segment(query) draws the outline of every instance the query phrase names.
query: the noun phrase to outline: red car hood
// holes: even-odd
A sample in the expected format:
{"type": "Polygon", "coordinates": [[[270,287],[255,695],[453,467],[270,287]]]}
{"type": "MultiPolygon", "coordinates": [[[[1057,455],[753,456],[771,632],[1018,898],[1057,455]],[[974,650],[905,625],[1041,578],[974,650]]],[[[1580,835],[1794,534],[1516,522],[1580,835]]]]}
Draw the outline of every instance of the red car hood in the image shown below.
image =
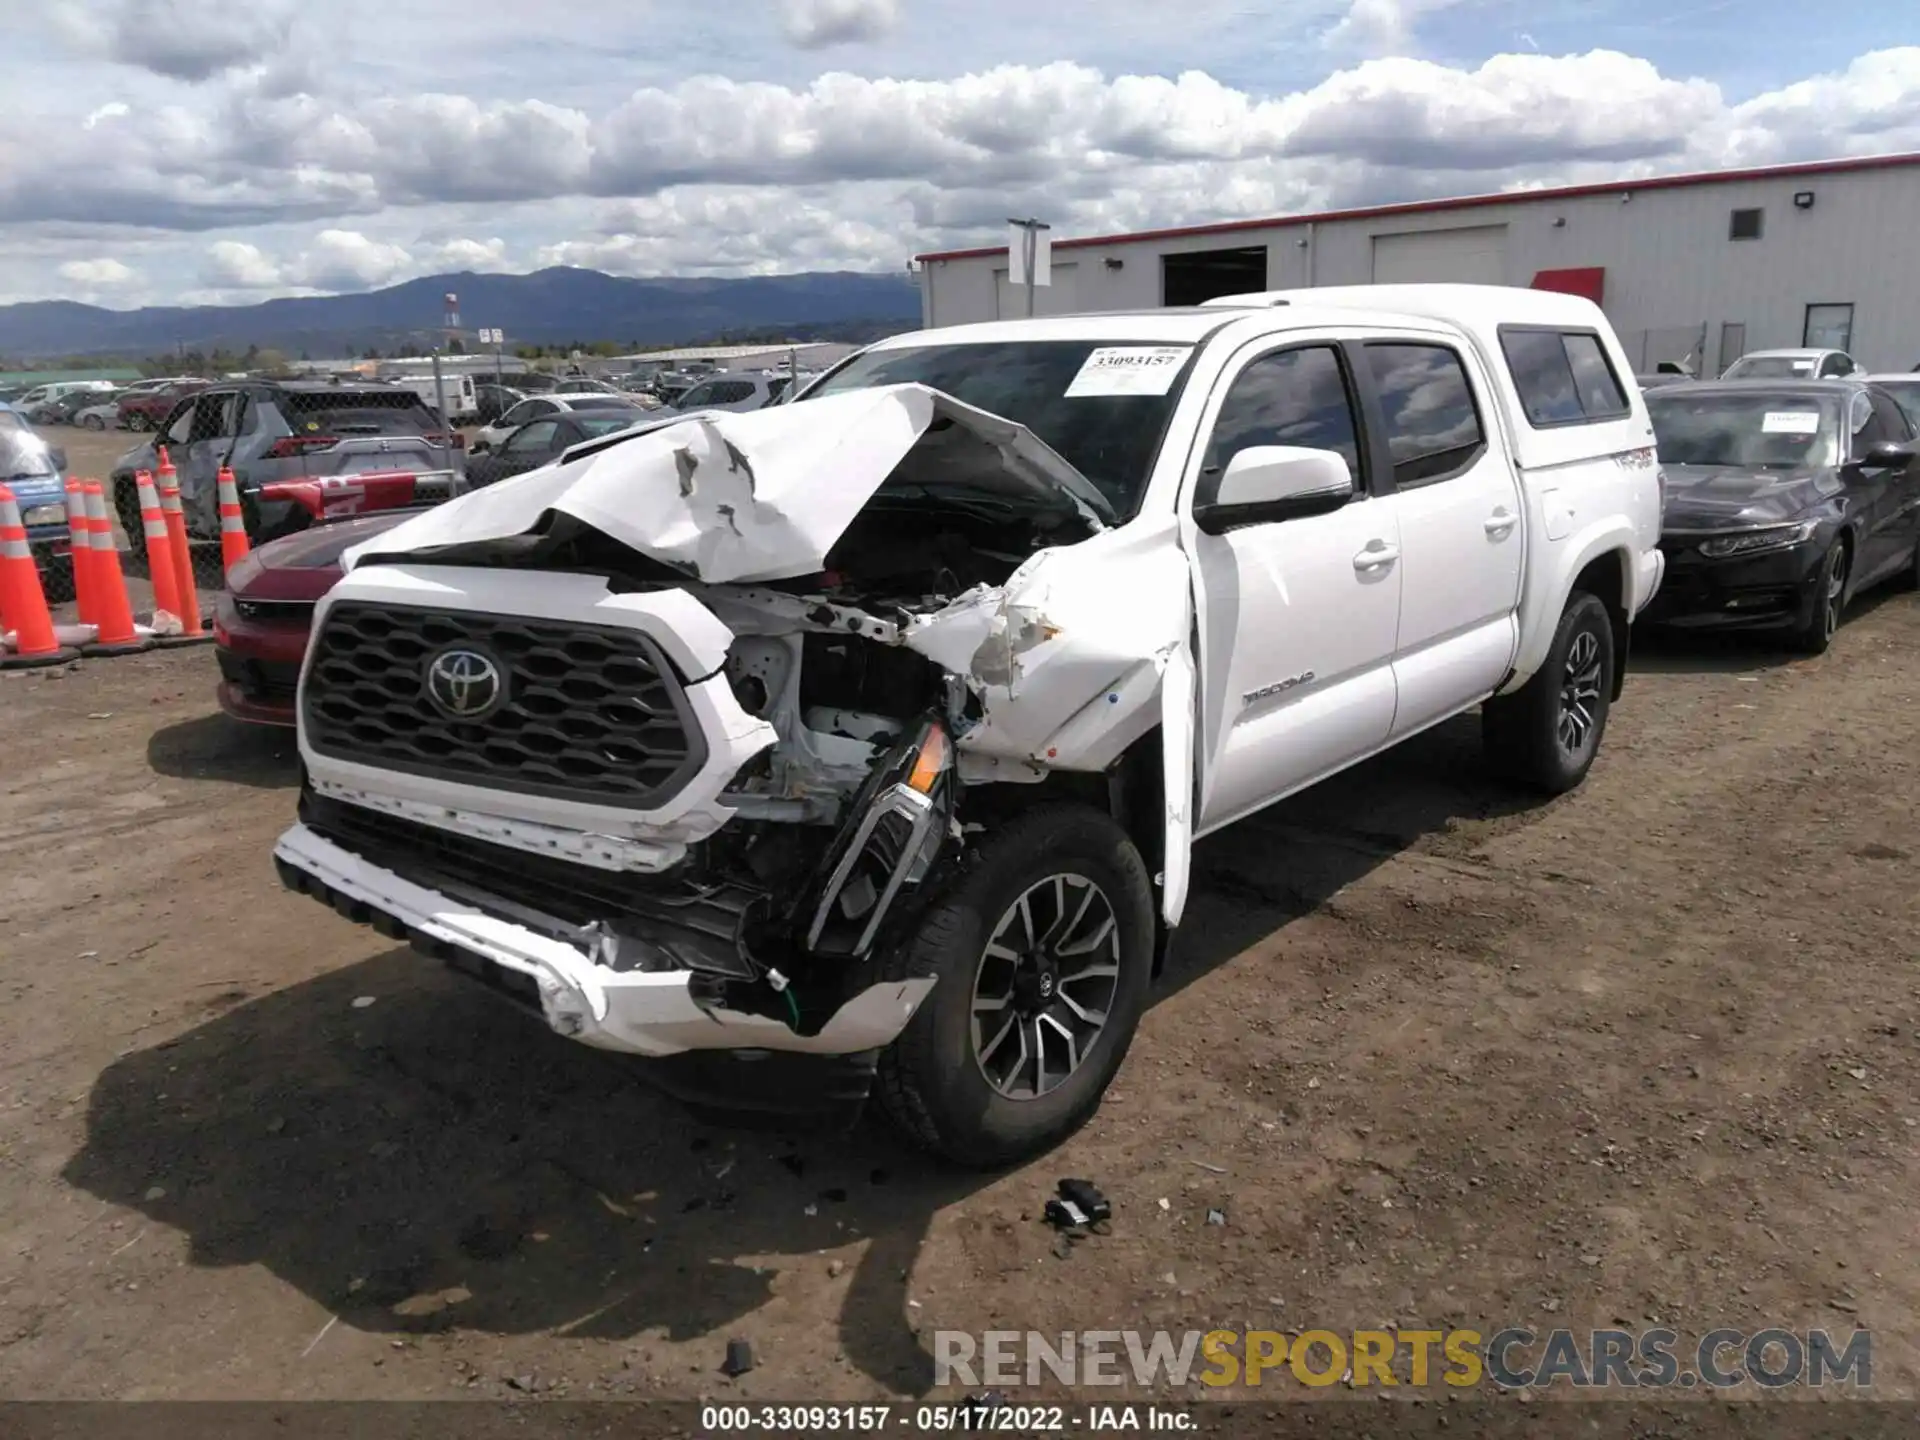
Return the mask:
{"type": "Polygon", "coordinates": [[[245,570],[230,578],[229,591],[237,598],[268,600],[317,600],[341,578],[340,557],[346,549],[418,515],[418,511],[394,510],[322,524],[272,541],[252,552],[245,570]]]}

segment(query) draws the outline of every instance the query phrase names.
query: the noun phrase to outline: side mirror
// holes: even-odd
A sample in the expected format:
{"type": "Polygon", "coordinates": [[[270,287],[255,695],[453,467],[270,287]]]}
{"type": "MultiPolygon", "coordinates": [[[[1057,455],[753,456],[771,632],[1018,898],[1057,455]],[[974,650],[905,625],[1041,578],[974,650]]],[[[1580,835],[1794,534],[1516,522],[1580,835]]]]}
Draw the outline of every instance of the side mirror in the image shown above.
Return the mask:
{"type": "Polygon", "coordinates": [[[1238,451],[1228,463],[1211,502],[1195,506],[1195,522],[1204,533],[1219,535],[1232,529],[1332,512],[1350,502],[1357,494],[1345,457],[1331,451],[1284,446],[1255,446],[1238,451]]]}
{"type": "Polygon", "coordinates": [[[68,461],[67,455],[63,448],[54,447],[49,449],[49,459],[56,469],[63,472],[67,469],[68,461]]]}
{"type": "Polygon", "coordinates": [[[1879,441],[1869,446],[1856,462],[1867,468],[1889,468],[1904,465],[1916,457],[1913,442],[1879,441]]]}

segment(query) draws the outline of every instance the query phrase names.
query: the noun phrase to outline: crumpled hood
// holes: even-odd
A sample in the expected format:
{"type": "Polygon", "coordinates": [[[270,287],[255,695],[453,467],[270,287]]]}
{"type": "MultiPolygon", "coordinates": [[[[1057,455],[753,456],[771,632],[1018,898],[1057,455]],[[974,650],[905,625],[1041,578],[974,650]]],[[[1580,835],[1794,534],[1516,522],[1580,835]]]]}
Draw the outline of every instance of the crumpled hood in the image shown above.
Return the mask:
{"type": "Polygon", "coordinates": [[[535,470],[453,500],[344,555],[346,569],[383,558],[432,562],[434,551],[527,534],[551,511],[566,514],[691,579],[710,584],[753,583],[801,577],[819,572],[832,545],[923,439],[934,438],[914,488],[932,492],[943,487],[1077,513],[1095,531],[1112,516],[1098,488],[1024,427],[925,386],[910,384],[856,391],[743,413],[707,412],[671,416],[575,450],[576,458],[535,470]],[[994,467],[943,464],[942,436],[952,434],[998,452],[994,467]]]}
{"type": "Polygon", "coordinates": [[[1795,471],[1663,464],[1667,487],[1664,528],[1688,530],[1770,524],[1793,520],[1843,488],[1836,473],[1828,468],[1795,471]]]}

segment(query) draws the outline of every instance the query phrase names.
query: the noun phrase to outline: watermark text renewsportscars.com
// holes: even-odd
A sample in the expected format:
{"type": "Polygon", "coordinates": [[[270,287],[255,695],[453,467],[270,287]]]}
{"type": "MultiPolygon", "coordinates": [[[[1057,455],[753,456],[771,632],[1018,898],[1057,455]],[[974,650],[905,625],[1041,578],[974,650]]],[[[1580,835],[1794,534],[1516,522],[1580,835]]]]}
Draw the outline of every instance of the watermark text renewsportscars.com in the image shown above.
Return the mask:
{"type": "Polygon", "coordinates": [[[1002,1388],[1023,1385],[1180,1387],[1195,1383],[1211,1387],[1467,1387],[1609,1389],[1729,1389],[1844,1386],[1863,1391],[1872,1386],[1872,1333],[1858,1330],[1837,1337],[1824,1330],[1718,1328],[1688,1338],[1669,1328],[1536,1331],[1512,1326],[1491,1331],[1423,1329],[1285,1332],[1092,1330],[1056,1333],[935,1331],[935,1384],[1002,1388]]]}

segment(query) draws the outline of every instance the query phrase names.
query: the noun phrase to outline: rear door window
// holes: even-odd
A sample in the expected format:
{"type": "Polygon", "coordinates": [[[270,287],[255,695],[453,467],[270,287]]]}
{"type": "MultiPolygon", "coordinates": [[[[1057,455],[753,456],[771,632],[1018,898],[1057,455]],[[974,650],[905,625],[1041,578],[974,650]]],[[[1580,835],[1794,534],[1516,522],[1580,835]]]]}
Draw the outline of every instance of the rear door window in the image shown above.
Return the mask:
{"type": "Polygon", "coordinates": [[[1452,479],[1469,468],[1485,450],[1486,440],[1474,394],[1459,353],[1445,345],[1397,341],[1366,344],[1366,356],[1384,417],[1397,489],[1452,479]]]}
{"type": "Polygon", "coordinates": [[[1622,418],[1631,413],[1625,392],[1597,335],[1591,332],[1532,327],[1500,327],[1500,340],[1509,370],[1531,427],[1544,428],[1622,418]]]}

